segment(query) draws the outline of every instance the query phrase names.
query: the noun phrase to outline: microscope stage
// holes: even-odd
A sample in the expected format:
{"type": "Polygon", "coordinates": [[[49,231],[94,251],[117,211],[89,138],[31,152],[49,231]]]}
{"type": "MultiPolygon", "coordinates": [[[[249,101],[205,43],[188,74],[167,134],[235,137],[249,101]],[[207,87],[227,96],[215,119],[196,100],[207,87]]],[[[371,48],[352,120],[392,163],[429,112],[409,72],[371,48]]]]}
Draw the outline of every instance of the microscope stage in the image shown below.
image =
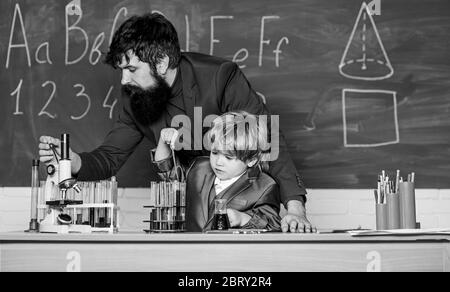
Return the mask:
{"type": "Polygon", "coordinates": [[[83,204],[83,201],[81,200],[58,200],[54,201],[46,201],[46,204],[50,206],[60,206],[75,205],[79,205],[83,204]]]}

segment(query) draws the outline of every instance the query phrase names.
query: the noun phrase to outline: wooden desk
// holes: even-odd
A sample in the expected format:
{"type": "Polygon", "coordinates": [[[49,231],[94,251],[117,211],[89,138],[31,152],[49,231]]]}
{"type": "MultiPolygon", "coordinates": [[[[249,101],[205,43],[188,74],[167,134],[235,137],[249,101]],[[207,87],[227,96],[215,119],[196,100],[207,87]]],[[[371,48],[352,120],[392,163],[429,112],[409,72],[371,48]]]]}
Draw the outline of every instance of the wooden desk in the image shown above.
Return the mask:
{"type": "Polygon", "coordinates": [[[347,234],[284,234],[280,233],[258,234],[198,234],[194,233],[174,234],[152,234],[138,233],[96,234],[87,235],[75,234],[64,235],[44,234],[17,233],[0,233],[0,271],[147,271],[210,272],[214,271],[245,272],[300,271],[450,271],[450,236],[358,237],[352,237],[347,234]]]}

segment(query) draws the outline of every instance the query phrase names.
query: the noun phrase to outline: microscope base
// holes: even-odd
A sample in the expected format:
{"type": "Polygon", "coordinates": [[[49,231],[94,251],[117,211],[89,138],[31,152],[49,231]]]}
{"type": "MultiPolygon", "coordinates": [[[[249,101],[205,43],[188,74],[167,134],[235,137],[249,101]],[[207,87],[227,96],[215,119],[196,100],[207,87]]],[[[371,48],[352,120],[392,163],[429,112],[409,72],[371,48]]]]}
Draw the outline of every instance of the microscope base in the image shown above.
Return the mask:
{"type": "Polygon", "coordinates": [[[40,233],[55,233],[60,234],[79,233],[83,233],[88,234],[92,233],[92,227],[89,225],[78,225],[74,224],[66,225],[42,225],[41,223],[39,230],[40,233]]]}

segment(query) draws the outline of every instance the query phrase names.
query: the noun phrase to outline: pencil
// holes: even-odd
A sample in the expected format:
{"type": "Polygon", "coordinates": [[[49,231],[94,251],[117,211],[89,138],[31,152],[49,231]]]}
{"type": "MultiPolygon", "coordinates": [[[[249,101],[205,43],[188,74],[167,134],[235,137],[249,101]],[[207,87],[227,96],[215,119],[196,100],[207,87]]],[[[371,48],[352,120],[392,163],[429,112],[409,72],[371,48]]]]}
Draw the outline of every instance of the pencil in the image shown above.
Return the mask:
{"type": "Polygon", "coordinates": [[[377,195],[377,203],[380,203],[380,197],[382,193],[382,183],[380,182],[378,182],[377,195]]]}
{"type": "Polygon", "coordinates": [[[399,184],[400,170],[397,169],[396,174],[395,188],[395,192],[397,193],[399,188],[399,184]]]}

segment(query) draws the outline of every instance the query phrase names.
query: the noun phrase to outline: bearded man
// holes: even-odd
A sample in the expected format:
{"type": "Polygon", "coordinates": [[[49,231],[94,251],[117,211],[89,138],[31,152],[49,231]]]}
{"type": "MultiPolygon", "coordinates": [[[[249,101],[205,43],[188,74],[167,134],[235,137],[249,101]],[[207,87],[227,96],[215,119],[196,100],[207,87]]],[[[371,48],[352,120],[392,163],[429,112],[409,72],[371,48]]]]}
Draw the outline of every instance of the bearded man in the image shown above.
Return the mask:
{"type": "MultiPolygon", "coordinates": [[[[122,72],[122,89],[124,101],[117,121],[101,145],[93,151],[78,154],[70,150],[69,154],[72,161],[72,173],[80,180],[97,180],[106,179],[116,174],[140,142],[145,135],[156,148],[161,130],[171,126],[172,119],[178,115],[185,115],[194,121],[194,107],[201,107],[203,115],[220,115],[226,112],[243,110],[255,115],[270,115],[269,111],[236,64],[227,60],[212,56],[196,53],[181,53],[177,33],[173,25],[161,14],[151,13],[140,16],[134,16],[125,21],[115,33],[105,59],[106,63],[122,72]]],[[[306,216],[306,190],[290,156],[287,151],[286,143],[280,134],[278,158],[269,164],[269,173],[279,185],[281,202],[287,209],[287,215],[281,220],[282,232],[316,232],[306,216]]],[[[52,161],[52,151],[49,147],[50,143],[59,145],[59,139],[43,135],[40,139],[39,150],[40,160],[45,163],[52,161]]],[[[205,155],[205,151],[183,150],[177,153],[185,164],[197,155],[205,155]]]]}

